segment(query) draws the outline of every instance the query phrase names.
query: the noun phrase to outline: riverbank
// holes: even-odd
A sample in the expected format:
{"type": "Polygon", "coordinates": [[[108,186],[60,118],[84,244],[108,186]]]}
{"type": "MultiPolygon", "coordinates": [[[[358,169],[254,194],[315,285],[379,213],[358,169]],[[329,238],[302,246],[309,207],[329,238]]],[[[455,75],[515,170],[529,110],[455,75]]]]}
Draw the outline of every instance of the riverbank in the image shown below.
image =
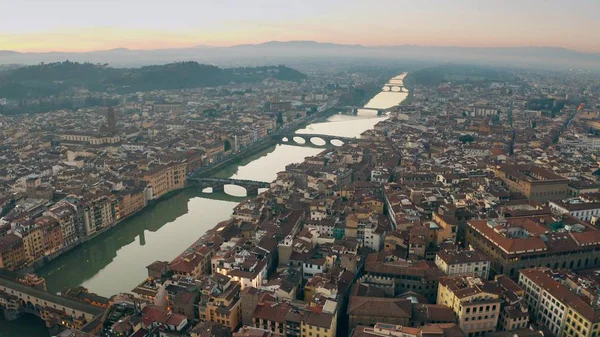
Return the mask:
{"type": "MultiPolygon", "coordinates": [[[[235,186],[226,186],[226,193],[207,194],[202,192],[197,188],[190,187],[167,199],[145,208],[139,213],[98,236],[94,239],[61,256],[39,269],[39,274],[47,280],[48,290],[52,292],[60,291],[65,287],[83,286],[102,296],[108,297],[118,292],[129,291],[137,285],[147,274],[146,266],[157,260],[171,260],[218,223],[230,217],[232,211],[245,194],[244,188],[235,186]],[[241,196],[232,198],[227,195],[241,196]]],[[[217,169],[211,167],[210,175],[215,177],[268,181],[275,179],[277,173],[285,169],[288,164],[301,161],[322,151],[324,148],[303,147],[281,144],[276,145],[272,143],[269,147],[262,143],[262,151],[255,149],[254,154],[248,153],[241,158],[231,159],[225,164],[220,164],[217,169]]],[[[336,110],[327,109],[321,113],[312,115],[311,119],[295,125],[294,130],[288,130],[287,133],[316,133],[347,137],[356,137],[388,116],[379,117],[369,111],[361,111],[358,116],[339,115],[336,110]],[[299,129],[308,124],[305,129],[299,129]]],[[[395,105],[406,95],[384,94],[385,98],[396,100],[395,105]]]]}

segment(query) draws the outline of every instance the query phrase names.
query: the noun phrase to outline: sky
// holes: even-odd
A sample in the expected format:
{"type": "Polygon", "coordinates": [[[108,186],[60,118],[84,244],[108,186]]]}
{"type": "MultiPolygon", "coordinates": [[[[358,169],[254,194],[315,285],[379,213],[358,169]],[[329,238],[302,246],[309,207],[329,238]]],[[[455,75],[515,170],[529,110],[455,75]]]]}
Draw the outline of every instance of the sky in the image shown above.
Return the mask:
{"type": "Polygon", "coordinates": [[[275,41],[307,40],[347,44],[378,45],[466,46],[475,47],[542,46],[563,47],[585,52],[600,52],[600,0],[336,0],[106,0],[0,0],[0,50],[45,52],[50,51],[86,51],[118,48],[141,49],[154,49],[187,47],[199,45],[227,46],[239,44],[251,44],[275,41]]]}

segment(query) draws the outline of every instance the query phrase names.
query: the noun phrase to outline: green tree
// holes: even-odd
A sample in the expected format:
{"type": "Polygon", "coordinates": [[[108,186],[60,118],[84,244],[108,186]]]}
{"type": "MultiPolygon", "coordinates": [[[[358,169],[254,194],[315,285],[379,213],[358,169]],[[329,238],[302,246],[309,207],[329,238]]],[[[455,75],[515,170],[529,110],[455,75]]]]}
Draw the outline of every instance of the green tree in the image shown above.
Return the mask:
{"type": "Polygon", "coordinates": [[[462,135],[457,139],[460,141],[464,144],[465,143],[472,143],[474,141],[474,137],[471,135],[462,135]]]}

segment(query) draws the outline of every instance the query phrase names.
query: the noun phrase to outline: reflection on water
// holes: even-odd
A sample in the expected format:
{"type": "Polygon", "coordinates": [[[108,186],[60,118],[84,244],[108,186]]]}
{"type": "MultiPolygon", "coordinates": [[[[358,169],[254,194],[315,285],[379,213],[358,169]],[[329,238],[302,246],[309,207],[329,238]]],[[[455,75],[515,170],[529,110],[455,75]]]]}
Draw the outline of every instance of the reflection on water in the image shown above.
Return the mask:
{"type": "Polygon", "coordinates": [[[0,337],[46,337],[50,336],[43,320],[33,315],[26,314],[17,319],[18,320],[8,322],[3,319],[3,315],[0,315],[0,337]]]}
{"type": "MultiPolygon", "coordinates": [[[[80,247],[58,258],[39,270],[40,275],[46,278],[49,291],[58,292],[64,287],[72,287],[82,285],[90,290],[104,296],[110,296],[117,293],[129,291],[146,278],[147,272],[145,267],[156,260],[165,260],[170,261],[217,223],[228,218],[234,207],[241,199],[226,195],[245,196],[247,192],[241,187],[228,185],[224,187],[226,193],[208,194],[193,188],[187,189],[125,221],[118,226],[80,247]]],[[[322,149],[279,144],[216,173],[216,177],[229,177],[265,181],[273,181],[277,173],[284,170],[286,165],[295,162],[301,162],[305,157],[317,155],[322,149]]],[[[374,110],[360,110],[357,116],[344,115],[340,114],[331,116],[326,122],[312,124],[296,132],[334,135],[345,137],[355,137],[387,117],[378,116],[374,110]]],[[[382,92],[374,97],[366,106],[370,108],[385,109],[400,103],[409,94],[382,92]]]]}
{"type": "Polygon", "coordinates": [[[160,202],[82,246],[58,258],[48,265],[40,269],[39,274],[46,278],[49,292],[57,292],[67,286],[72,287],[81,285],[103,296],[108,296],[124,291],[129,291],[147,276],[146,266],[156,260],[169,260],[175,257],[218,222],[229,216],[237,202],[199,198],[200,190],[187,189],[170,198],[160,202]]]}

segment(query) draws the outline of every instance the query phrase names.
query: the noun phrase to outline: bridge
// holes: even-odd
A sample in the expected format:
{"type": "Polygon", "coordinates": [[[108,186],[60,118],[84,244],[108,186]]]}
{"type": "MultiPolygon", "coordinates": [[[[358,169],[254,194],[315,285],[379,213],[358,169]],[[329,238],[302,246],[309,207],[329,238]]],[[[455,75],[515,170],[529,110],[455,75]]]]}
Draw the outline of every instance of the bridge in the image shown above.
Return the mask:
{"type": "Polygon", "coordinates": [[[345,144],[357,138],[344,137],[328,135],[318,134],[300,134],[296,133],[284,134],[278,133],[280,134],[272,134],[271,137],[277,141],[281,143],[287,143],[292,145],[297,144],[301,145],[308,144],[319,147],[340,146],[333,143],[333,141],[338,141],[345,144]],[[321,139],[325,144],[316,144],[313,140],[315,139],[321,139]],[[297,139],[302,139],[304,143],[299,142],[297,139]]]}
{"type": "Polygon", "coordinates": [[[253,196],[258,195],[258,188],[270,188],[270,183],[266,182],[250,180],[239,179],[225,178],[196,178],[192,176],[188,178],[188,182],[193,185],[198,186],[202,189],[208,188],[212,188],[212,192],[224,192],[224,185],[234,185],[242,187],[246,189],[247,196],[253,196]]]}
{"type": "Polygon", "coordinates": [[[0,302],[0,308],[4,313],[4,317],[10,320],[18,318],[21,314],[26,313],[33,314],[46,320],[47,326],[52,327],[57,321],[64,325],[83,325],[93,320],[104,313],[105,309],[82,302],[50,293],[39,288],[32,287],[11,279],[2,275],[0,278],[0,297],[6,299],[0,302]]]}
{"type": "Polygon", "coordinates": [[[404,90],[404,85],[392,83],[386,83],[382,88],[383,91],[388,92],[396,92],[394,93],[409,92],[404,90]]]}
{"type": "Polygon", "coordinates": [[[386,110],[384,109],[380,109],[364,107],[350,106],[336,106],[332,108],[341,111],[348,111],[353,113],[354,114],[358,114],[359,109],[360,110],[370,110],[378,113],[379,114],[386,112],[386,110]]]}

